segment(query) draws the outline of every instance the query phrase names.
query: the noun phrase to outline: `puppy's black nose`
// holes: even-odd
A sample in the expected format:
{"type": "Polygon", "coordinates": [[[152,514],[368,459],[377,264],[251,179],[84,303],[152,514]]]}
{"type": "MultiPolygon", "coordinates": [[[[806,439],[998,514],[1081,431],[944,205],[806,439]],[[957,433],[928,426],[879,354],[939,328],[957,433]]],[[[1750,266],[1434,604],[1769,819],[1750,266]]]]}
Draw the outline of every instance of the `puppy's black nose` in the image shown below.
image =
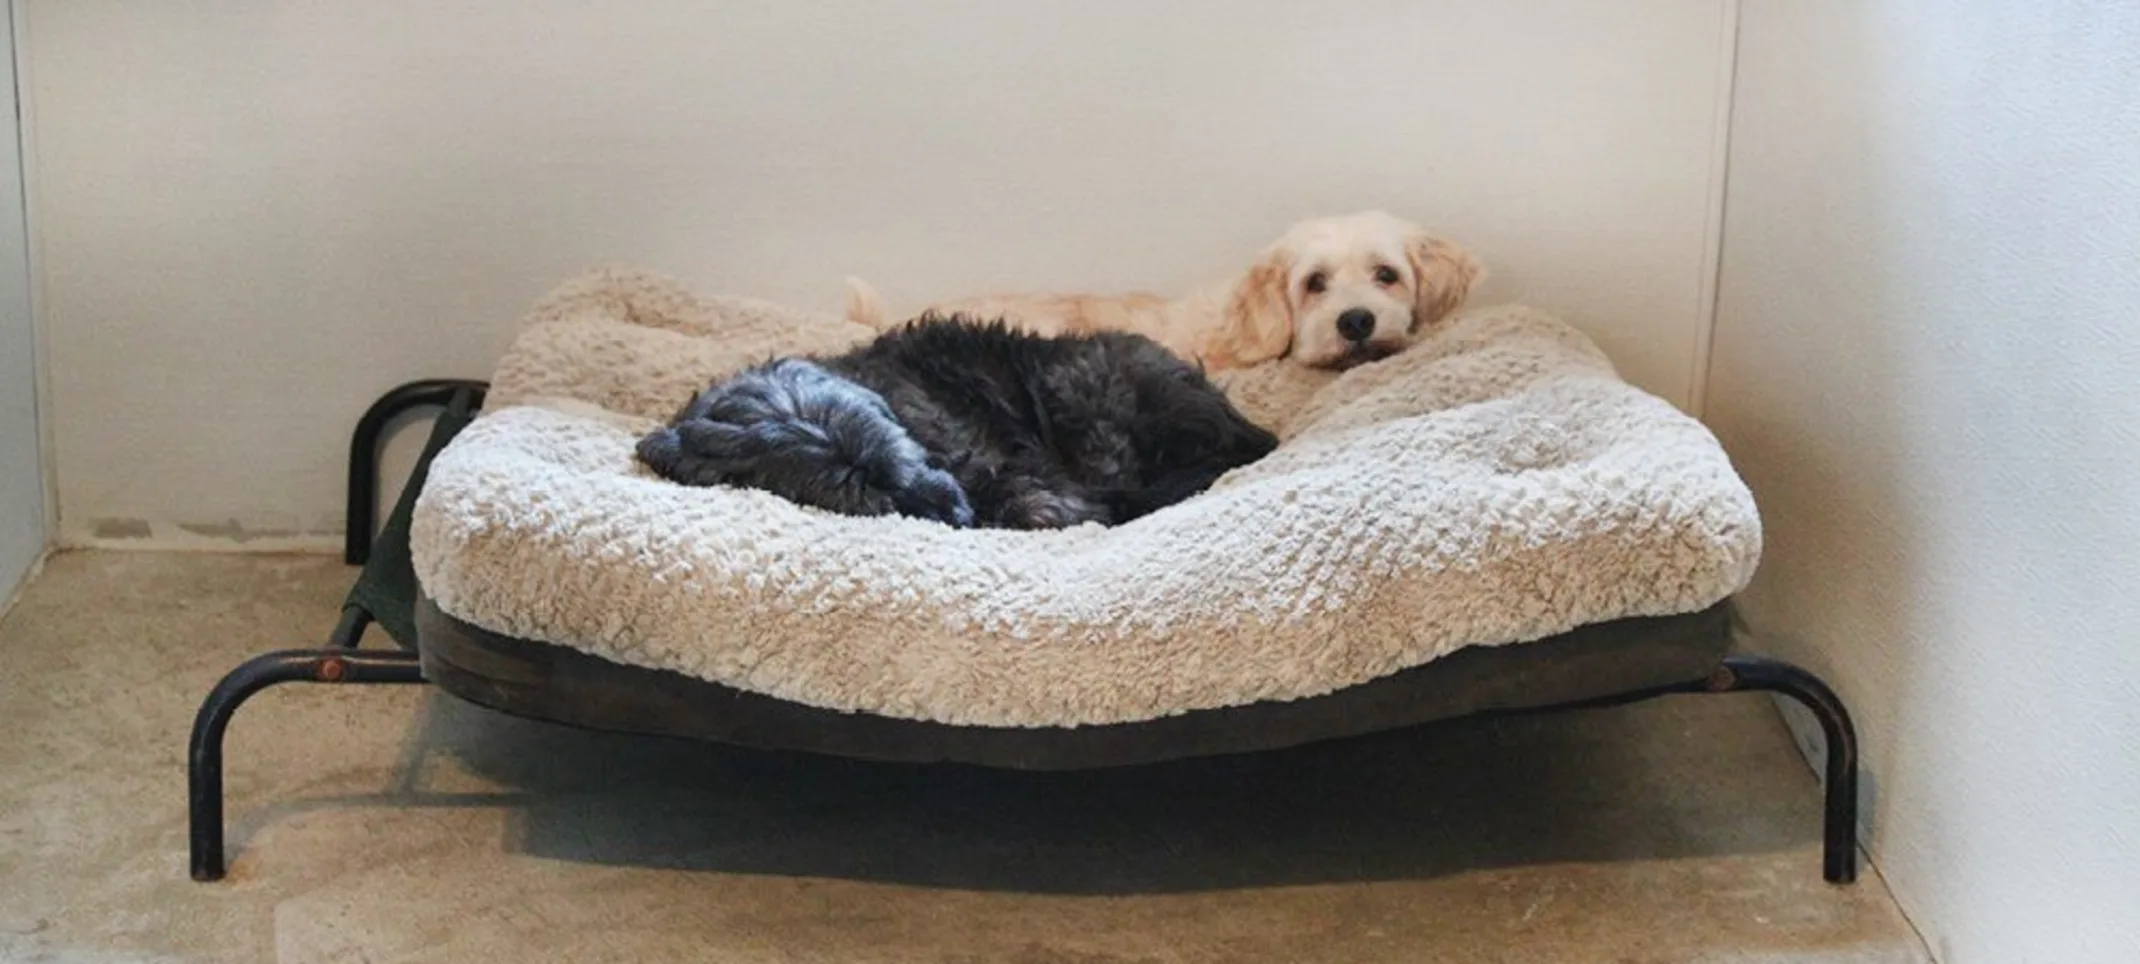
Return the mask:
{"type": "Polygon", "coordinates": [[[1341,313],[1336,320],[1336,328],[1339,334],[1349,341],[1360,342],[1367,340],[1374,332],[1376,319],[1372,312],[1366,309],[1354,308],[1341,313]]]}

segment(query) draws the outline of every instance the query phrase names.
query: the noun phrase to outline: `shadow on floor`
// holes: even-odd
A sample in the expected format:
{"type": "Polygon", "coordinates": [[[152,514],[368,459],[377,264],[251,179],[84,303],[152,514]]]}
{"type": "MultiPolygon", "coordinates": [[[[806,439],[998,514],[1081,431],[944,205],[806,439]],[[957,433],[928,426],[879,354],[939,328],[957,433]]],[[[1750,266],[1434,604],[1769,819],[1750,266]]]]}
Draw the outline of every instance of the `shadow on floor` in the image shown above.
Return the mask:
{"type": "Polygon", "coordinates": [[[1816,790],[1760,697],[1678,697],[1640,706],[1515,718],[1463,720],[1288,750],[1100,771],[1027,773],[952,765],[885,764],[583,731],[511,718],[433,692],[404,740],[403,785],[378,796],[290,801],[238,816],[232,839],[239,849],[258,829],[296,811],[339,806],[502,806],[514,810],[509,847],[530,855],[589,864],[863,880],[960,889],[1071,894],[1135,894],[1434,877],[1470,870],[1546,863],[1660,859],[1777,851],[1818,839],[1816,790]],[[500,788],[496,793],[432,793],[422,774],[448,763],[500,788]]]}

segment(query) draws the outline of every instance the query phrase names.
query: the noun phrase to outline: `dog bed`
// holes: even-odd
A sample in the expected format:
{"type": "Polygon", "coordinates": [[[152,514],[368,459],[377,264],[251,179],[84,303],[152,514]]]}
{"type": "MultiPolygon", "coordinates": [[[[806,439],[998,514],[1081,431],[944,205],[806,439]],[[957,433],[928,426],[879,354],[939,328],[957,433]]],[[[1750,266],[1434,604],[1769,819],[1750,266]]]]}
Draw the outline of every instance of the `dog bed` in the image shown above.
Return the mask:
{"type": "MultiPolygon", "coordinates": [[[[437,456],[413,513],[411,546],[431,628],[469,640],[514,640],[594,661],[714,684],[721,692],[822,711],[961,728],[1093,728],[1314,699],[1398,676],[1467,650],[1516,646],[1611,621],[1712,612],[1752,576],[1762,535],[1752,498],[1713,437],[1696,421],[1623,381],[1587,338],[1547,314],[1514,305],[1463,312],[1411,351],[1337,375],[1276,362],[1219,379],[1243,410],[1281,436],[1280,449],[1186,502],[1123,526],[1036,532],[958,530],[914,519],[837,517],[752,490],[686,488],[658,479],[633,458],[634,442],[714,377],[775,354],[837,351],[871,334],[863,326],[753,300],[698,297],[657,276],[609,270],[567,285],[539,304],[492,379],[486,410],[437,456]]],[[[1720,657],[1722,632],[1705,632],[1703,661],[1720,657]]]]}
{"type": "Polygon", "coordinates": [[[835,518],[752,492],[684,489],[652,479],[629,458],[631,440],[713,375],[776,352],[838,350],[869,332],[761,302],[696,298],[658,277],[611,271],[569,285],[544,302],[490,383],[432,378],[387,391],[365,413],[351,439],[349,560],[365,564],[325,648],[266,651],[234,667],[204,697],[188,744],[189,859],[196,880],[224,877],[223,736],[238,706],[272,685],[429,684],[466,701],[543,721],[855,758],[1062,770],[1271,749],[1478,714],[1579,709],[1678,694],[1766,691],[1796,700],[1820,725],[1825,746],[1822,876],[1836,883],[1856,878],[1857,740],[1847,708],[1817,676],[1783,661],[1727,652],[1734,637],[1730,599],[1755,564],[1761,531],[1746,492],[1706,431],[1620,381],[1588,342],[1551,318],[1515,307],[1468,313],[1416,351],[1339,376],[1275,365],[1225,377],[1233,397],[1286,439],[1276,456],[1227,477],[1207,495],[1114,530],[959,532],[912,520],[835,518]],[[383,529],[370,526],[383,428],[417,407],[444,408],[383,529]],[[403,650],[359,648],[374,620],[403,650]]]}

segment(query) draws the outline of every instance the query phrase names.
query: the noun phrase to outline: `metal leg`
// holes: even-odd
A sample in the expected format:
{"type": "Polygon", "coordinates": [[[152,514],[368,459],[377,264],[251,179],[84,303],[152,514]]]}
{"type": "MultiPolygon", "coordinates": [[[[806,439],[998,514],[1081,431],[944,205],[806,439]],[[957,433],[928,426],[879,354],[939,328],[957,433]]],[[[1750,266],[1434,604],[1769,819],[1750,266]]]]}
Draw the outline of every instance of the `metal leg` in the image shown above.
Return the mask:
{"type": "Polygon", "coordinates": [[[222,762],[222,741],[231,716],[250,696],[270,686],[288,682],[409,684],[423,682],[417,654],[403,651],[374,652],[334,648],[319,650],[288,650],[263,654],[240,665],[216,684],[198,711],[190,739],[188,790],[191,876],[198,881],[220,880],[225,874],[222,762]]]}
{"type": "Polygon", "coordinates": [[[355,648],[360,644],[366,628],[375,621],[372,613],[360,606],[352,604],[345,607],[337,624],[330,634],[328,641],[329,647],[346,648],[355,648]]]}
{"type": "Polygon", "coordinates": [[[1856,832],[1858,812],[1858,744],[1854,726],[1844,702],[1821,680],[1806,670],[1786,662],[1756,656],[1729,656],[1703,687],[1710,692],[1765,691],[1788,696],[1811,711],[1822,728],[1826,742],[1823,877],[1830,883],[1851,883],[1857,878],[1856,832]]]}
{"type": "Polygon", "coordinates": [[[1619,693],[1591,699],[1526,709],[1523,714],[1617,706],[1677,694],[1721,693],[1763,691],[1789,696],[1812,712],[1823,729],[1826,744],[1823,843],[1823,876],[1829,883],[1853,883],[1856,878],[1858,747],[1854,725],[1844,703],[1824,682],[1807,670],[1780,660],[1756,656],[1727,656],[1708,677],[1684,683],[1619,693]]]}
{"type": "Polygon", "coordinates": [[[421,407],[444,407],[459,402],[479,407],[489,385],[482,381],[450,379],[430,379],[406,383],[380,396],[361,417],[352,435],[348,468],[345,543],[345,563],[359,566],[368,560],[374,531],[377,493],[377,462],[381,437],[389,424],[399,415],[421,407]]]}

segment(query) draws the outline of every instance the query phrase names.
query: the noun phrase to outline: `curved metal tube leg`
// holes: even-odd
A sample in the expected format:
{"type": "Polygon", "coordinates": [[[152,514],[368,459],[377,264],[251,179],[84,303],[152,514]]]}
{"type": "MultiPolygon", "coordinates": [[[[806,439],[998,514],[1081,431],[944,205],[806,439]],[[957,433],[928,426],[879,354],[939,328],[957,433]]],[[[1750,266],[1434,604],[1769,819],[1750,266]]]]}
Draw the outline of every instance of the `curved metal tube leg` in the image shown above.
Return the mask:
{"type": "Polygon", "coordinates": [[[352,604],[345,606],[335,628],[330,633],[328,644],[333,647],[344,648],[355,648],[360,644],[366,628],[375,621],[372,614],[361,606],[352,604]]]}
{"type": "Polygon", "coordinates": [[[1717,691],[1766,691],[1788,696],[1812,712],[1822,728],[1826,742],[1823,877],[1830,883],[1851,883],[1857,878],[1856,832],[1858,813],[1858,745],[1854,725],[1844,703],[1822,680],[1800,667],[1782,661],[1752,656],[1728,656],[1708,687],[1717,691]]]}
{"type": "Polygon", "coordinates": [[[452,379],[426,379],[403,384],[380,396],[359,419],[351,439],[348,469],[344,559],[348,565],[361,565],[368,560],[374,531],[378,481],[377,466],[380,440],[387,426],[400,414],[422,407],[446,407],[454,401],[457,392],[472,392],[472,405],[480,405],[489,384],[483,381],[452,379]]]}
{"type": "Polygon", "coordinates": [[[423,683],[417,654],[401,651],[355,651],[343,649],[273,651],[249,660],[227,674],[211,691],[198,711],[190,738],[188,788],[191,876],[198,881],[216,881],[225,875],[222,762],[222,741],[231,716],[249,697],[268,687],[286,682],[351,683],[423,683]]]}

